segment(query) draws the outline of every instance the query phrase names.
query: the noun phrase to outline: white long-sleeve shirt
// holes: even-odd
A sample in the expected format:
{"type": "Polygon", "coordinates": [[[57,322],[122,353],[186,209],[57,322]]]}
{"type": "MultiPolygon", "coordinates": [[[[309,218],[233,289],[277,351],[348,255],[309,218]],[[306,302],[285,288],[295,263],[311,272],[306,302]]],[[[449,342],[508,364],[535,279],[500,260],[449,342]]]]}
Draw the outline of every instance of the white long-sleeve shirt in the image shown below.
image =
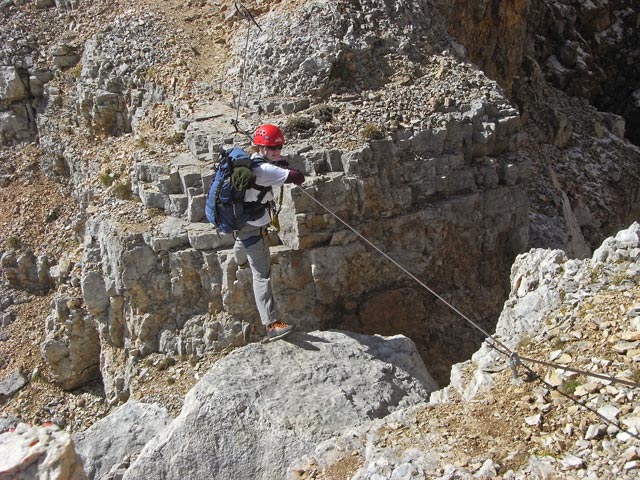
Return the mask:
{"type": "MultiPolygon", "coordinates": [[[[271,164],[266,161],[251,169],[256,176],[255,183],[260,186],[269,187],[276,187],[284,185],[289,173],[289,170],[271,164]]],[[[247,221],[247,224],[260,227],[269,224],[271,220],[268,212],[266,210],[263,216],[255,220],[247,221]]],[[[261,191],[254,188],[246,189],[244,202],[253,202],[257,201],[261,191]]],[[[273,200],[273,196],[272,192],[267,192],[261,203],[266,203],[273,200]]],[[[255,154],[252,158],[256,158],[255,154]]]]}

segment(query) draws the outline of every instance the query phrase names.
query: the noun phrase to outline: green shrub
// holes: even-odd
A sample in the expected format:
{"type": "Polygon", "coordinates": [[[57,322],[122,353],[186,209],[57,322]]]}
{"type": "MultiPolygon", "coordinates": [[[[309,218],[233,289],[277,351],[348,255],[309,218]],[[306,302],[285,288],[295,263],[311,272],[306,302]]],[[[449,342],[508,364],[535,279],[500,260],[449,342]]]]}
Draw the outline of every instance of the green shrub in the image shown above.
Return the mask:
{"type": "Polygon", "coordinates": [[[298,116],[291,117],[286,120],[285,127],[287,130],[304,131],[310,130],[314,128],[315,124],[311,118],[307,116],[300,115],[298,116]]]}
{"type": "Polygon", "coordinates": [[[74,66],[70,68],[67,70],[68,74],[77,79],[79,79],[81,74],[82,68],[82,64],[79,63],[74,66]]]}
{"type": "Polygon", "coordinates": [[[329,122],[333,119],[333,115],[339,111],[338,107],[331,106],[327,104],[321,104],[313,106],[308,111],[319,121],[323,123],[329,122]]]}
{"type": "Polygon", "coordinates": [[[176,360],[172,357],[166,357],[159,361],[157,367],[159,371],[165,370],[172,366],[176,364],[176,360]]]}
{"type": "Polygon", "coordinates": [[[337,80],[341,81],[344,85],[350,84],[354,79],[354,72],[352,68],[348,63],[343,60],[337,60],[332,66],[329,75],[330,80],[337,80]]]}
{"type": "Polygon", "coordinates": [[[385,138],[385,135],[383,131],[379,126],[372,123],[368,123],[363,126],[360,133],[363,137],[368,140],[380,140],[385,138]]]}
{"type": "Polygon", "coordinates": [[[99,175],[100,182],[103,186],[108,187],[112,185],[115,180],[115,178],[109,173],[103,173],[99,175]]]}
{"type": "MultiPolygon", "coordinates": [[[[117,177],[118,176],[114,175],[110,168],[106,168],[106,170],[101,173],[100,172],[99,178],[100,182],[104,187],[108,187],[112,185],[117,177]]],[[[103,163],[107,161],[101,158],[101,163],[103,163]]]]}
{"type": "Polygon", "coordinates": [[[16,250],[20,248],[21,244],[20,239],[14,236],[9,236],[5,241],[7,248],[14,250],[16,250]]]}
{"type": "Polygon", "coordinates": [[[120,183],[115,185],[113,189],[113,193],[116,198],[122,200],[131,200],[132,196],[132,191],[131,187],[129,183],[120,183]]]}

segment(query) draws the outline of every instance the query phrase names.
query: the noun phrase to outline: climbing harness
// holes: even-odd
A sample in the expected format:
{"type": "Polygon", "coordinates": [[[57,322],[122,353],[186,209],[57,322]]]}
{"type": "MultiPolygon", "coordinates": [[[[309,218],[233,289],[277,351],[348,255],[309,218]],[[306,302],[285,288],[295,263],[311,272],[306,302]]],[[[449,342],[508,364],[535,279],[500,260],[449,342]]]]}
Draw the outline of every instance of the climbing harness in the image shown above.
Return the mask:
{"type": "Polygon", "coordinates": [[[281,227],[279,220],[279,213],[281,212],[283,203],[284,188],[282,185],[280,188],[278,199],[275,206],[270,213],[271,213],[271,225],[275,233],[279,232],[281,227]]]}
{"type": "Polygon", "coordinates": [[[522,362],[530,362],[549,367],[562,369],[575,373],[625,385],[634,388],[640,388],[639,383],[610,376],[589,372],[531,358],[520,356],[483,329],[424,283],[394,259],[384,252],[321,202],[301,187],[296,186],[301,192],[324,209],[361,239],[439,300],[470,324],[486,336],[489,346],[507,357],[514,381],[518,379],[518,366],[527,369],[528,378],[537,379],[543,383],[549,388],[557,391],[564,396],[579,405],[596,414],[599,418],[636,438],[640,439],[640,434],[632,432],[624,428],[619,422],[613,421],[567,393],[545,381],[530,367],[522,362]]]}

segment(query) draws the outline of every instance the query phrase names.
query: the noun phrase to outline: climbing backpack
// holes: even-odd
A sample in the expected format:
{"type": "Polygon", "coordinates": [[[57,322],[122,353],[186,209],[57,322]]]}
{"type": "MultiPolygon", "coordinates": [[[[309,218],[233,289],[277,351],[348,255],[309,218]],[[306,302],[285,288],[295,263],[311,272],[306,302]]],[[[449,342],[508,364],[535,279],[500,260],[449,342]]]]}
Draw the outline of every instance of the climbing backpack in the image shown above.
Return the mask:
{"type": "Polygon", "coordinates": [[[257,166],[265,161],[260,158],[250,158],[246,151],[238,147],[220,152],[220,159],[216,167],[215,175],[208,193],[205,209],[205,213],[208,221],[216,226],[221,233],[231,233],[240,229],[248,221],[257,219],[263,216],[268,207],[268,203],[262,203],[266,194],[271,191],[271,187],[264,187],[255,184],[255,176],[251,171],[257,166]],[[260,191],[257,200],[252,202],[245,202],[245,193],[250,187],[260,191]]]}

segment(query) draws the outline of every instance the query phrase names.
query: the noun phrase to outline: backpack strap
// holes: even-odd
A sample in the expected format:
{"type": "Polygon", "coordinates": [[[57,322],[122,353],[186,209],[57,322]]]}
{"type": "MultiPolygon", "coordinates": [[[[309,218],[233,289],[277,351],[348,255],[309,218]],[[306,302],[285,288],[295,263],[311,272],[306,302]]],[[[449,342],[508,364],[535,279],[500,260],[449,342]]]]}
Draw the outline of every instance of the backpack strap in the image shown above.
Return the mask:
{"type": "Polygon", "coordinates": [[[266,194],[273,190],[271,186],[267,187],[256,185],[255,184],[251,187],[254,188],[260,191],[257,198],[256,202],[261,203],[262,203],[263,199],[265,198],[266,194]]]}
{"type": "MultiPolygon", "coordinates": [[[[258,185],[254,182],[250,187],[257,190],[260,192],[255,202],[246,202],[249,203],[258,203],[262,204],[262,202],[267,193],[272,191],[272,186],[262,186],[258,185]]],[[[262,156],[258,156],[251,159],[251,165],[250,167],[252,171],[256,167],[261,164],[266,163],[266,161],[262,156]]]]}

